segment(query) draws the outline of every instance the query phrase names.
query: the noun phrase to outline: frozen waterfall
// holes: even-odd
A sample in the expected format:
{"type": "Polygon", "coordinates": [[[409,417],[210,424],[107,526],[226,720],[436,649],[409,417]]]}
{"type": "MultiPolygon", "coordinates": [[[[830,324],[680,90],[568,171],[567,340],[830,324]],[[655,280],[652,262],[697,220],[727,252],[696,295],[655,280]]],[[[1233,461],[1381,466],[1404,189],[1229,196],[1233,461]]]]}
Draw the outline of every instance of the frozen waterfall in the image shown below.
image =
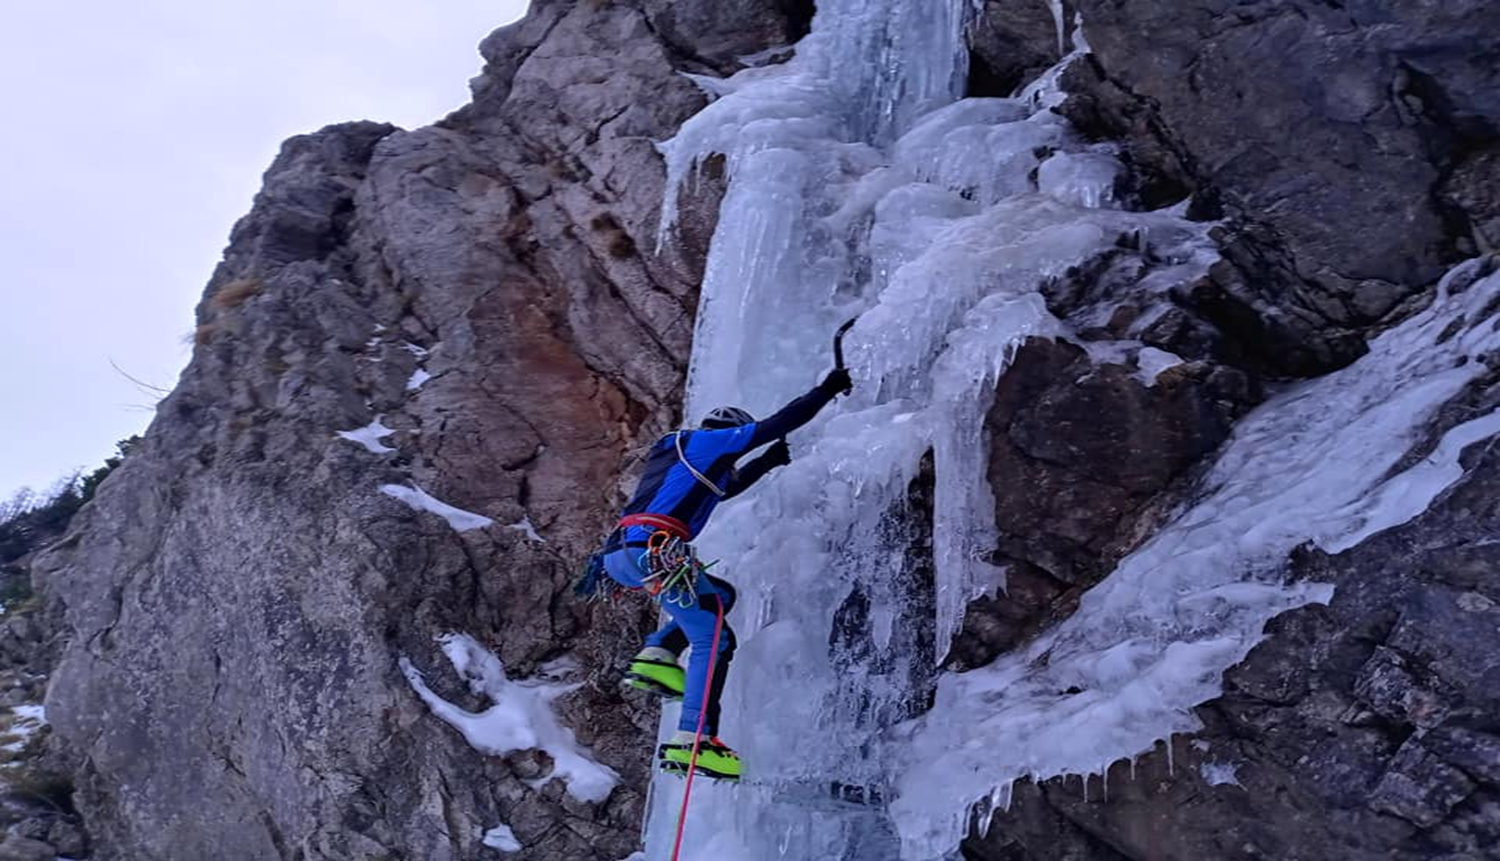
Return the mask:
{"type": "MultiPolygon", "coordinates": [[[[747,759],[744,786],[697,783],[682,857],[694,861],[935,861],[953,856],[973,809],[1003,804],[1014,779],[1096,771],[1195,725],[1190,707],[1216,695],[1222,671],[1246,655],[1271,615],[1330,595],[1325,586],[1283,584],[1279,567],[1292,546],[1311,539],[1333,548],[1417,513],[1382,501],[1381,478],[1432,411],[1473,376],[1456,359],[1496,345],[1488,327],[1438,343],[1437,334],[1500,288],[1494,277],[1438,304],[1377,341],[1370,355],[1342,373],[1283,392],[1241,423],[1193,507],[1185,510],[1088,595],[1073,618],[1026,649],[973,672],[938,678],[936,667],[970,600],[1004,586],[1004,572],[981,561],[996,541],[981,429],[990,395],[1018,345],[1030,336],[1070,337],[1071,326],[1050,314],[1038,287],[1128,237],[1170,264],[1137,289],[1161,293],[1201,275],[1216,258],[1206,228],[1174,211],[1126,212],[1112,191],[1121,166],[1108,146],[1084,144],[1053,112],[1052,74],[1015,99],[964,98],[966,0],[826,0],[791,60],[700,83],[718,98],[662,146],[669,174],[661,241],[671,242],[678,195],[709,155],[725,155],[730,178],[702,287],[686,415],[733,403],[763,416],[814,383],[832,364],[828,338],[843,320],[862,313],[848,340],[857,390],[791,439],[796,463],[719,514],[698,545],[741,590],[733,622],[741,642],[724,702],[723,737],[747,759]],[[934,486],[930,550],[910,498],[930,451],[934,486]],[[880,789],[882,803],[854,807],[827,798],[830,783],[880,789]]],[[[683,782],[664,776],[653,787],[646,858],[669,859],[683,782]]],[[[1440,470],[1407,479],[1431,489],[1452,476],[1440,470]]]]}

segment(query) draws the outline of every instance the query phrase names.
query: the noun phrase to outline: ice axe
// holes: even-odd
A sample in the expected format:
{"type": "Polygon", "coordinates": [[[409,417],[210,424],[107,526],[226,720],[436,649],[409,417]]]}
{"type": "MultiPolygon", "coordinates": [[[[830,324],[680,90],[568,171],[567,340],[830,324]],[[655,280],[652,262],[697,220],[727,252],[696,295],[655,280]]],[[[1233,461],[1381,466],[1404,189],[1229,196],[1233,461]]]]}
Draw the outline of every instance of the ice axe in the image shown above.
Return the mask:
{"type": "Polygon", "coordinates": [[[843,341],[846,334],[855,324],[859,318],[858,314],[843,324],[837,331],[834,337],[833,345],[834,349],[835,365],[837,370],[847,370],[843,350],[843,341]]]}

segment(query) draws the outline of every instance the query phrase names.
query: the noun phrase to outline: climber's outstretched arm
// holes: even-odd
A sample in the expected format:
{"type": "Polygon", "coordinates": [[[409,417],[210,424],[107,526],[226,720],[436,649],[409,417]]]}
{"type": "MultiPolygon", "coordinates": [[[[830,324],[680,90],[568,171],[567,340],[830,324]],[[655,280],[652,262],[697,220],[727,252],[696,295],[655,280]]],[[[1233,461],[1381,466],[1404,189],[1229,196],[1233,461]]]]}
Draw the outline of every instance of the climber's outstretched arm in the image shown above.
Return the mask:
{"type": "Polygon", "coordinates": [[[789,403],[776,413],[764,420],[755,423],[753,433],[744,450],[748,451],[775,440],[781,439],[807,423],[825,406],[840,394],[852,390],[852,382],[847,371],[840,369],[831,372],[812,390],[789,403]]]}

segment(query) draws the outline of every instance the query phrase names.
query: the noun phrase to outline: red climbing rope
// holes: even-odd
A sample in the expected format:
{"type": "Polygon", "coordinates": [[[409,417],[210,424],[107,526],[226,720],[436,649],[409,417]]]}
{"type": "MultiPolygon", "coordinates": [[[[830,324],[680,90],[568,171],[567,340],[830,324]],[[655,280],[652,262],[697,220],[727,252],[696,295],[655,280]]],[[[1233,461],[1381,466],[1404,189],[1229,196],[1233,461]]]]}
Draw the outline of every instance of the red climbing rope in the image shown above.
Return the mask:
{"type": "Polygon", "coordinates": [[[684,835],[686,818],[695,774],[712,686],[715,669],[719,659],[718,648],[724,618],[723,599],[716,595],[717,613],[713,642],[703,698],[687,775],[684,796],[679,815],[673,852],[671,861],[679,861],[680,852],[684,835]]]}

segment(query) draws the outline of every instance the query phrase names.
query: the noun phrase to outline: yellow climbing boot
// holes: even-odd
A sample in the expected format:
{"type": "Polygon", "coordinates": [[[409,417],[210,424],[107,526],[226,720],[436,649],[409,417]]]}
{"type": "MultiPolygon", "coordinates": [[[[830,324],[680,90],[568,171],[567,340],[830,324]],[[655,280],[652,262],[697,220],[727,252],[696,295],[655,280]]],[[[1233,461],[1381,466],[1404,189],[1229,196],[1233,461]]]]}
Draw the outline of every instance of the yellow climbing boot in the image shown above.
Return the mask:
{"type": "Polygon", "coordinates": [[[681,699],[685,689],[685,672],[677,662],[677,656],[665,649],[657,647],[647,647],[633,658],[622,681],[624,685],[673,700],[681,699]]]}
{"type": "MultiPolygon", "coordinates": [[[[699,747],[695,770],[696,774],[718,780],[738,781],[743,775],[743,765],[738,754],[715,737],[703,739],[699,747]]],[[[670,740],[659,747],[659,763],[662,771],[685,776],[691,766],[695,734],[679,730],[670,740]]]]}

